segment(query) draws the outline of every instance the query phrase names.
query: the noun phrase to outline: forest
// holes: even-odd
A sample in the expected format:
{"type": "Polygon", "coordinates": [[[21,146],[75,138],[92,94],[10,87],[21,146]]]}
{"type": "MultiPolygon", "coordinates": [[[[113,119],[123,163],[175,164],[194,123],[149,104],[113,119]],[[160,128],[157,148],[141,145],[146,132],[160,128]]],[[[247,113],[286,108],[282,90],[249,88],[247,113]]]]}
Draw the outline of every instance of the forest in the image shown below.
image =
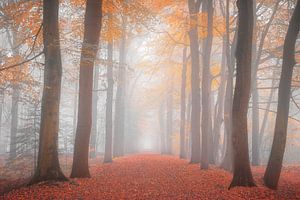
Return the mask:
{"type": "Polygon", "coordinates": [[[300,199],[300,108],[300,0],[69,0],[0,0],[0,199],[14,200],[19,199],[33,200],[46,199],[183,199],[187,200],[218,199],[300,199]]]}

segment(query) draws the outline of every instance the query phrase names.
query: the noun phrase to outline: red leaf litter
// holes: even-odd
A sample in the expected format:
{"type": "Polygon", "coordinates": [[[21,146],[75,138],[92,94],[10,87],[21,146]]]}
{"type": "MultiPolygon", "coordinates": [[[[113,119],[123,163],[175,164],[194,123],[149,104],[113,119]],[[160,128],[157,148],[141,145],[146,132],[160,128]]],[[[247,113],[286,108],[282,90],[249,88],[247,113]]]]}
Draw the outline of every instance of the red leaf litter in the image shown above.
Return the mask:
{"type": "Polygon", "coordinates": [[[93,178],[87,179],[72,179],[76,184],[69,182],[53,184],[42,184],[26,187],[9,192],[0,198],[13,200],[22,199],[26,200],[49,199],[113,199],[117,200],[124,199],[132,200],[137,199],[164,199],[168,200],[185,199],[204,199],[210,200],[215,199],[221,200],[234,199],[282,199],[286,200],[295,199],[300,199],[300,166],[284,167],[277,192],[263,186],[262,178],[264,170],[263,167],[254,168],[253,173],[258,187],[250,188],[244,188],[240,187],[228,190],[232,175],[225,171],[212,166],[209,170],[200,170],[199,165],[195,164],[190,164],[186,161],[173,156],[166,156],[147,154],[143,155],[136,155],[115,159],[113,163],[109,164],[101,164],[91,168],[93,178]]]}

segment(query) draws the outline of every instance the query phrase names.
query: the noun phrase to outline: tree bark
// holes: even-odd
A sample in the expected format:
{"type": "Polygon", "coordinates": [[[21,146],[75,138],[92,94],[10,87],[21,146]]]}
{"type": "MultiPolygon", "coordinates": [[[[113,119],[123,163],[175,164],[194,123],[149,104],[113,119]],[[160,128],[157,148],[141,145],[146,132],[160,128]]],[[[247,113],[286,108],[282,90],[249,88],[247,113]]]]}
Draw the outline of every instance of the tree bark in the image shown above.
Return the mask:
{"type": "Polygon", "coordinates": [[[126,84],[126,54],[125,50],[126,44],[126,19],[127,18],[123,17],[122,22],[122,36],[120,45],[119,60],[118,78],[117,83],[117,87],[115,105],[114,131],[113,146],[113,156],[116,157],[120,157],[124,155],[124,144],[125,114],[125,106],[126,84]]]}
{"type": "Polygon", "coordinates": [[[228,171],[232,171],[232,116],[232,108],[233,94],[233,90],[234,64],[234,53],[236,49],[237,35],[237,31],[235,31],[232,47],[230,49],[230,26],[229,22],[230,18],[229,5],[229,0],[226,0],[226,33],[225,38],[226,50],[227,72],[227,82],[225,91],[224,112],[224,125],[225,131],[224,129],[225,143],[225,154],[222,162],[221,167],[222,168],[228,171]]]}
{"type": "Polygon", "coordinates": [[[283,57],[282,69],[279,86],[277,112],[275,125],[274,136],[271,152],[269,160],[266,171],[264,175],[264,181],[267,187],[273,189],[277,188],[282,166],[283,157],[285,149],[287,132],[288,121],[289,109],[291,90],[291,85],[293,70],[296,62],[295,59],[295,46],[300,27],[300,0],[298,0],[294,12],[290,21],[284,44],[283,57]]]}
{"type": "Polygon", "coordinates": [[[197,25],[198,23],[198,16],[201,0],[193,1],[195,0],[188,0],[189,13],[190,17],[190,28],[189,35],[190,41],[191,63],[192,61],[191,76],[191,94],[192,98],[191,119],[191,156],[190,163],[200,163],[200,79],[199,75],[200,71],[199,60],[199,52],[198,29],[197,25]]]}
{"type": "Polygon", "coordinates": [[[159,109],[159,114],[158,112],[159,117],[160,133],[160,148],[161,154],[166,154],[166,140],[165,142],[166,137],[165,132],[164,115],[165,111],[164,107],[164,102],[161,102],[159,109]]]}
{"type": "Polygon", "coordinates": [[[91,130],[90,147],[90,157],[92,158],[96,157],[97,149],[97,143],[98,127],[97,129],[98,121],[98,92],[99,74],[99,67],[95,66],[94,69],[94,74],[93,91],[94,89],[92,96],[92,126],[91,130]]]}
{"type": "Polygon", "coordinates": [[[211,83],[210,62],[211,52],[213,37],[212,32],[213,26],[212,28],[213,22],[213,4],[212,0],[205,0],[202,5],[203,9],[202,8],[203,12],[208,14],[207,17],[207,36],[203,42],[203,56],[202,61],[203,61],[202,84],[202,122],[201,126],[202,136],[202,140],[201,163],[201,169],[208,169],[209,163],[213,161],[213,157],[212,140],[213,140],[212,133],[212,117],[211,112],[212,114],[211,105],[211,83]]]}
{"type": "Polygon", "coordinates": [[[39,148],[37,166],[35,170],[34,175],[30,182],[32,184],[44,181],[63,181],[67,180],[61,171],[58,156],[58,142],[59,120],[59,109],[61,88],[62,70],[60,47],[59,30],[58,18],[59,4],[59,0],[51,0],[53,1],[43,0],[43,38],[45,58],[44,83],[41,112],[41,122],[39,144],[39,148]]]}
{"type": "Polygon", "coordinates": [[[215,164],[216,163],[218,162],[220,145],[219,141],[220,141],[221,132],[221,128],[224,117],[224,101],[225,97],[226,81],[226,48],[225,39],[223,39],[222,56],[221,71],[220,78],[220,82],[218,92],[217,100],[215,108],[215,117],[213,131],[214,138],[213,142],[213,152],[215,160],[215,164]]]}
{"type": "Polygon", "coordinates": [[[251,0],[246,1],[242,0],[237,0],[238,14],[238,33],[236,55],[237,70],[232,112],[232,133],[233,155],[233,179],[229,187],[230,188],[237,186],[249,186],[247,187],[255,186],[250,167],[248,144],[247,119],[248,106],[250,97],[251,79],[252,44],[253,28],[253,1],[251,0]]]}
{"type": "Polygon", "coordinates": [[[183,52],[183,60],[181,82],[181,102],[180,121],[180,158],[186,158],[186,148],[185,143],[186,137],[185,139],[185,134],[186,126],[185,128],[186,118],[186,81],[187,63],[187,47],[184,47],[183,52]]]}
{"type": "Polygon", "coordinates": [[[108,45],[108,57],[107,76],[107,81],[108,85],[107,89],[106,106],[106,120],[105,125],[106,131],[105,142],[105,146],[104,163],[108,163],[112,162],[112,149],[113,129],[113,114],[112,116],[113,110],[113,87],[114,83],[113,76],[113,42],[109,42],[108,45]]]}
{"type": "Polygon", "coordinates": [[[167,130],[166,147],[166,154],[171,155],[172,153],[172,143],[173,125],[173,89],[174,91],[173,86],[174,88],[173,83],[173,76],[172,74],[169,83],[169,87],[167,97],[167,119],[166,117],[167,123],[167,130]]]}
{"type": "Polygon", "coordinates": [[[19,91],[19,84],[14,84],[13,87],[12,95],[11,114],[11,120],[10,139],[10,146],[9,159],[13,159],[16,158],[17,154],[17,141],[18,123],[19,104],[20,89],[19,91]]]}
{"type": "Polygon", "coordinates": [[[100,33],[101,29],[102,9],[102,0],[97,1],[91,0],[87,0],[86,6],[84,26],[84,37],[82,46],[80,63],[79,92],[78,111],[78,115],[76,135],[74,149],[73,163],[71,175],[72,178],[83,178],[90,177],[88,162],[89,148],[89,143],[91,131],[92,119],[92,100],[93,78],[93,72],[94,64],[96,57],[98,49],[100,33]]]}

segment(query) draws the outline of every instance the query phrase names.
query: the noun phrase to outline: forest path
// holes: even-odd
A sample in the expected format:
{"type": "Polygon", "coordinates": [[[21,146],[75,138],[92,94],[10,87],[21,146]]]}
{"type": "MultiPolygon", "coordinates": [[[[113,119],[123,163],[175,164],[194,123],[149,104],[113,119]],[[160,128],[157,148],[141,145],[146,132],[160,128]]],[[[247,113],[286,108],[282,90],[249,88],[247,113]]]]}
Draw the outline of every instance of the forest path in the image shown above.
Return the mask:
{"type": "Polygon", "coordinates": [[[126,199],[130,200],[135,199],[168,199],[172,200],[177,199],[234,199],[300,199],[300,184],[299,167],[288,168],[283,174],[278,191],[272,191],[262,186],[261,180],[263,168],[258,168],[254,169],[255,178],[258,184],[257,188],[235,188],[231,190],[227,189],[231,179],[231,174],[215,167],[212,167],[208,170],[200,170],[199,165],[195,164],[188,164],[186,160],[181,160],[174,156],[164,156],[152,154],[144,154],[140,155],[133,155],[115,159],[113,163],[107,164],[102,164],[91,168],[92,178],[88,179],[73,179],[78,185],[67,183],[60,183],[56,185],[51,185],[43,184],[19,189],[11,192],[0,198],[9,199],[93,199],[126,199]]]}

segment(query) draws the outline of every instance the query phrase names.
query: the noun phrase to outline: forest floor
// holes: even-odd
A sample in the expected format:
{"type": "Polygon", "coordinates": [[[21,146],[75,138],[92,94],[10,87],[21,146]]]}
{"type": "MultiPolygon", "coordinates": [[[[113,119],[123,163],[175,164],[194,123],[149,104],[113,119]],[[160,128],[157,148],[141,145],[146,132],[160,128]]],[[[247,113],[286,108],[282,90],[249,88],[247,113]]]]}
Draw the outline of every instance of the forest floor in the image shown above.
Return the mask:
{"type": "Polygon", "coordinates": [[[189,199],[193,200],[198,199],[219,199],[283,199],[300,199],[300,166],[295,166],[285,167],[282,173],[279,186],[277,191],[270,190],[263,186],[262,178],[264,170],[263,166],[253,168],[253,173],[258,187],[250,188],[243,188],[239,187],[228,190],[232,175],[225,171],[212,166],[209,170],[200,170],[199,165],[195,164],[189,164],[186,160],[181,160],[174,156],[164,156],[152,154],[144,154],[140,155],[134,155],[115,159],[113,163],[109,164],[95,164],[91,166],[92,179],[72,179],[73,182],[68,182],[52,184],[43,183],[29,187],[25,187],[11,191],[0,198],[1,199],[11,199],[15,200],[20,199],[88,199],[126,199],[130,200],[137,199],[168,199],[172,200],[181,199],[189,199]]]}

